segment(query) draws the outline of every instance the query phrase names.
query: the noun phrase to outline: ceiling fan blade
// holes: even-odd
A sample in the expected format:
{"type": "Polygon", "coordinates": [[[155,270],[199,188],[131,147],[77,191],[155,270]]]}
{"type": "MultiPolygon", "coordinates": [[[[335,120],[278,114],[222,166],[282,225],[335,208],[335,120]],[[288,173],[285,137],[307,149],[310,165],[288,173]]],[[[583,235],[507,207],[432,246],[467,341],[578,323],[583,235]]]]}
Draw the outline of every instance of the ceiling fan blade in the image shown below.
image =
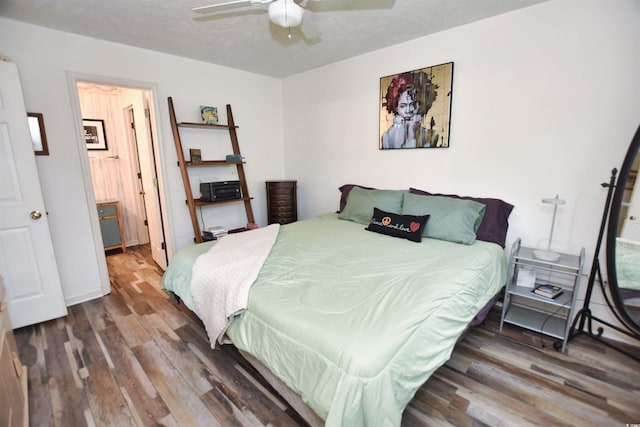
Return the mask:
{"type": "Polygon", "coordinates": [[[391,9],[397,0],[304,0],[304,7],[309,10],[316,12],[329,11],[342,11],[370,9],[391,9]]]}
{"type": "Polygon", "coordinates": [[[194,21],[203,22],[208,22],[222,20],[230,18],[245,17],[259,15],[263,15],[267,13],[267,10],[263,8],[254,8],[247,7],[243,8],[239,8],[228,10],[226,9],[209,13],[198,14],[198,16],[194,16],[194,21]]]}
{"type": "Polygon", "coordinates": [[[227,6],[244,5],[242,4],[254,5],[258,5],[269,4],[275,0],[235,0],[232,1],[204,6],[198,7],[192,9],[193,12],[202,13],[209,13],[213,11],[218,8],[223,8],[227,6]]]}

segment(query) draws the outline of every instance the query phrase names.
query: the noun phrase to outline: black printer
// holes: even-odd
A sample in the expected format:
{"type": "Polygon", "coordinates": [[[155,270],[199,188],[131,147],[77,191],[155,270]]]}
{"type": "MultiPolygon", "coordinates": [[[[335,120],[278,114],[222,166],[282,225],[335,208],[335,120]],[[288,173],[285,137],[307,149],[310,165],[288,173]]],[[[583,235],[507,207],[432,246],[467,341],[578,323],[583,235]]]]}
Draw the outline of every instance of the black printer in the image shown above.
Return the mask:
{"type": "Polygon", "coordinates": [[[206,201],[219,201],[239,199],[242,198],[240,186],[240,182],[236,180],[237,181],[224,181],[204,183],[200,183],[201,200],[206,201]]]}

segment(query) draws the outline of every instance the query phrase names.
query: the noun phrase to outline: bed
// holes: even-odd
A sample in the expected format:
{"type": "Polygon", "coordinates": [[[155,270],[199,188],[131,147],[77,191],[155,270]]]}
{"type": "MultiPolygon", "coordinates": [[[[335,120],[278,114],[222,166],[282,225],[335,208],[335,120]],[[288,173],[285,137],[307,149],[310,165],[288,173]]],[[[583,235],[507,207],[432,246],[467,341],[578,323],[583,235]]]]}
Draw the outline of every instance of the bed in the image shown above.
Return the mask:
{"type": "MultiPolygon", "coordinates": [[[[213,346],[218,342],[231,342],[262,372],[279,383],[276,389],[290,391],[305,404],[292,404],[311,424],[324,423],[328,426],[400,425],[403,410],[418,389],[434,371],[448,360],[457,341],[468,327],[491,303],[505,283],[507,266],[504,249],[507,221],[512,206],[497,199],[462,198],[454,195],[436,195],[418,190],[381,190],[343,185],[340,210],[282,226],[270,226],[186,248],[175,254],[163,278],[164,289],[177,296],[204,321],[213,346]],[[203,299],[202,286],[216,287],[201,277],[208,277],[211,260],[238,259],[233,253],[234,240],[241,240],[240,253],[248,253],[251,238],[261,239],[267,234],[275,237],[263,256],[250,254],[247,258],[257,258],[260,265],[252,276],[243,256],[240,288],[246,288],[246,301],[240,309],[235,305],[224,315],[228,320],[221,330],[209,325],[209,314],[221,311],[209,300],[222,298],[215,291],[203,299]],[[488,241],[479,238],[500,222],[500,231],[488,241]]],[[[227,265],[210,267],[215,271],[230,270],[227,265]]],[[[216,274],[215,280],[227,282],[226,276],[216,274]]]]}

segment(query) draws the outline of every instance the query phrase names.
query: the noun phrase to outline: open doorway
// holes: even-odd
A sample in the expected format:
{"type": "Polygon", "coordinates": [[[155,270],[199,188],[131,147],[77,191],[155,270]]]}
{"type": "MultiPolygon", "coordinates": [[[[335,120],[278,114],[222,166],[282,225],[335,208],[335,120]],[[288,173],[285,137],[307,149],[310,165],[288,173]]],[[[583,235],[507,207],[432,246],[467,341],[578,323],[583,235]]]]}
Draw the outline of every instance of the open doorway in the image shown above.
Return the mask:
{"type": "Polygon", "coordinates": [[[160,165],[155,156],[154,141],[155,135],[151,109],[154,104],[151,90],[78,80],[76,85],[82,118],[93,193],[96,202],[102,238],[107,255],[113,250],[126,252],[126,248],[148,245],[154,262],[164,270],[168,262],[160,197],[157,175],[160,165]]]}

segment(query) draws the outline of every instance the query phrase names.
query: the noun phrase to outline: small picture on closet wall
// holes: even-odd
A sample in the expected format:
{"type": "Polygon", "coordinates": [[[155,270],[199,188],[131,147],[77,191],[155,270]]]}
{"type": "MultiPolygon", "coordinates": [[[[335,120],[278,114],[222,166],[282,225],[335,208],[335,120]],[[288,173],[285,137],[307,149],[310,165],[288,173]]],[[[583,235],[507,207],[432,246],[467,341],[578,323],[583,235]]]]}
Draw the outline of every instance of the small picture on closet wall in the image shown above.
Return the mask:
{"type": "Polygon", "coordinates": [[[49,155],[46,135],[44,126],[43,113],[27,113],[29,129],[32,143],[35,155],[49,155]]]}
{"type": "Polygon", "coordinates": [[[83,119],[84,137],[87,149],[90,150],[108,150],[106,136],[104,126],[104,120],[98,119],[83,119]]]}

